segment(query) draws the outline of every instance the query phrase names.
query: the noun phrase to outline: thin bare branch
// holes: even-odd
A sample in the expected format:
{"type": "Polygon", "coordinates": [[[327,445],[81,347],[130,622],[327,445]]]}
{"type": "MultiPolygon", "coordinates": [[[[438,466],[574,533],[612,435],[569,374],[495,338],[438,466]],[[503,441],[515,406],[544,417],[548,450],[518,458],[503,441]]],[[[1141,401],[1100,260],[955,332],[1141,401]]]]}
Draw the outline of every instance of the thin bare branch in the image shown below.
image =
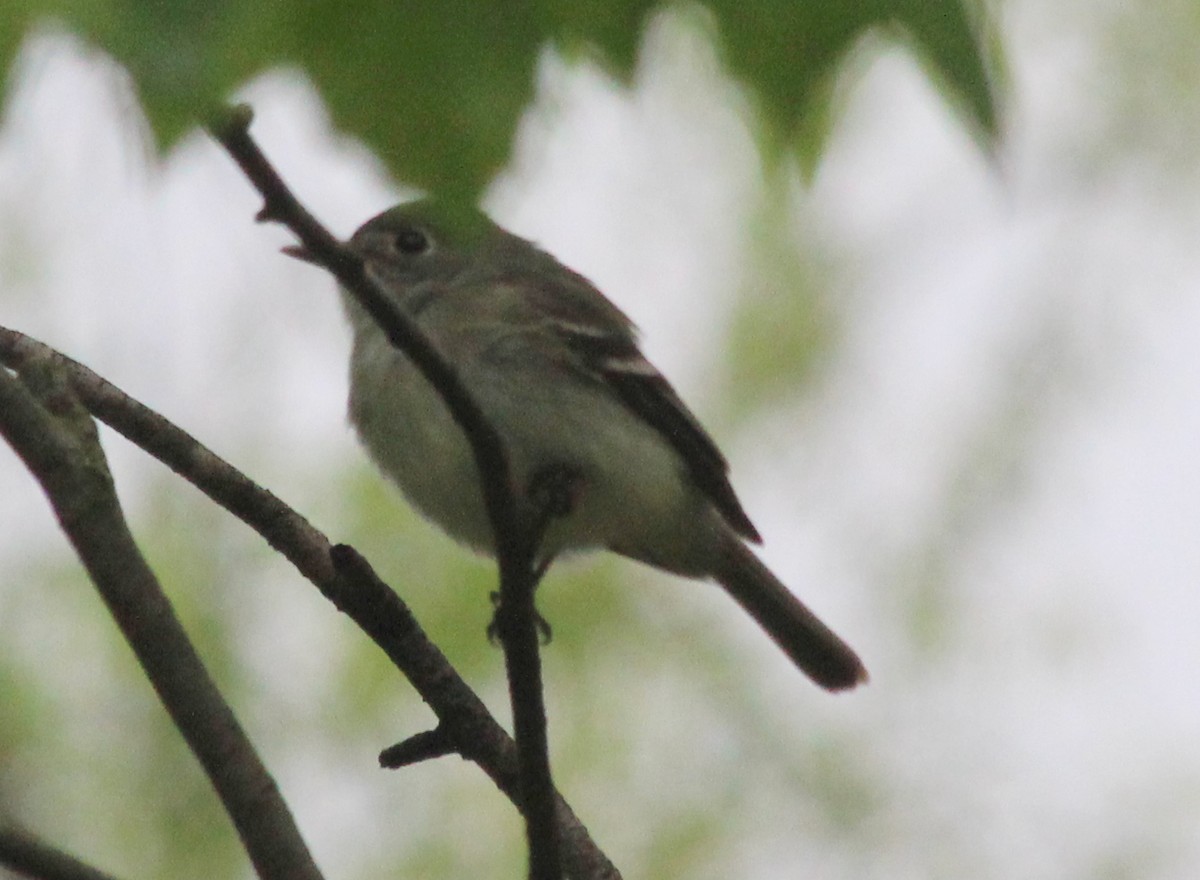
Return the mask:
{"type": "Polygon", "coordinates": [[[550,771],[536,614],[534,606],[536,536],[518,518],[507,456],[499,436],[458,377],[455,369],[367,272],[359,256],[341,244],[299,203],[249,134],[253,113],[246,105],[225,111],[210,126],[211,132],[235,160],[265,201],[257,219],[284,224],[297,235],[310,261],[323,265],[375,320],[394,346],[407,356],[443,398],[451,415],[464,433],[474,454],[495,543],[500,579],[499,631],[504,649],[521,771],[520,777],[530,855],[530,880],[558,880],[562,875],[555,817],[554,790],[550,771]]]}
{"type": "MultiPolygon", "coordinates": [[[[87,367],[14,330],[0,327],[0,363],[19,370],[35,357],[52,358],[70,380],[73,393],[92,414],[179,474],[260,534],[380,647],[429,705],[463,757],[476,763],[519,808],[522,804],[518,783],[518,764],[515,744],[436,646],[428,639],[401,598],[379,579],[360,555],[343,545],[333,549],[325,535],[271,493],[256,484],[173,423],[132,398],[87,367]]],[[[566,873],[577,880],[619,880],[620,875],[567,804],[556,795],[556,813],[566,873]]]]}
{"type": "Polygon", "coordinates": [[[457,752],[455,744],[451,738],[441,727],[416,734],[382,751],[379,757],[380,766],[386,769],[398,769],[428,760],[457,752]]]}
{"type": "Polygon", "coordinates": [[[42,486],[63,529],[171,717],[208,776],[238,832],[260,878],[320,880],[320,874],[274,782],[214,684],[128,530],[91,416],[79,403],[53,357],[27,358],[18,377],[0,369],[0,431],[42,486]]]}
{"type": "Polygon", "coordinates": [[[112,876],[47,843],[27,830],[5,823],[0,823],[0,866],[23,876],[40,880],[115,880],[112,876]]]}

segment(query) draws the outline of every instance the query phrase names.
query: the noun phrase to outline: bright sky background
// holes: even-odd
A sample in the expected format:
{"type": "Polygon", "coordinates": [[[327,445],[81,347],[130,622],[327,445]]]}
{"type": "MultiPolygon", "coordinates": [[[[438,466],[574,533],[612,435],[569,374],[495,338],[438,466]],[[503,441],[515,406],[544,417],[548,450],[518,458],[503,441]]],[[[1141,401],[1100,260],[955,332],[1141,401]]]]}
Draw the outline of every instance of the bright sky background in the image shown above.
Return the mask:
{"type": "MultiPolygon", "coordinates": [[[[806,701],[803,712],[862,744],[862,763],[887,784],[870,851],[832,836],[796,861],[785,840],[759,855],[758,876],[902,878],[1187,878],[1200,858],[1200,300],[1200,187],[1177,153],[1181,136],[1200,132],[1197,106],[1144,101],[1120,79],[1142,69],[1143,40],[1171,42],[1171,26],[1142,31],[1119,11],[1068,3],[1051,13],[1029,2],[1010,4],[1005,24],[1014,88],[1010,139],[996,163],[981,152],[907,55],[891,50],[846,82],[847,102],[815,180],[797,188],[794,234],[825,257],[829,300],[845,331],[809,392],[746,425],[718,424],[743,499],[765,535],[767,560],[863,652],[874,684],[854,696],[806,701]],[[945,603],[952,620],[925,622],[922,601],[945,603]]],[[[60,347],[176,421],[304,511],[321,497],[311,474],[358,456],[342,415],[347,337],[327,278],[276,254],[286,235],[250,223],[257,203],[233,163],[200,134],[180,146],[161,173],[148,172],[142,134],[129,131],[129,103],[104,61],[61,36],[32,44],[0,137],[0,322],[60,347]]],[[[760,186],[751,136],[710,52],[694,40],[661,28],[651,40],[663,50],[628,95],[596,73],[545,60],[542,97],[526,124],[514,168],[495,187],[488,205],[498,219],[591,277],[641,325],[649,354],[702,413],[725,378],[720,348],[740,277],[749,196],[760,186]]],[[[376,161],[330,131],[312,92],[283,72],[248,86],[260,142],[308,204],[342,234],[397,198],[376,161]]],[[[2,574],[33,548],[61,541],[27,475],[0,454],[0,637],[37,654],[55,629],[22,586],[2,574]]],[[[109,442],[122,494],[135,519],[146,471],[142,454],[109,442]]],[[[762,647],[765,688],[793,688],[796,680],[762,647]]],[[[809,724],[799,707],[780,724],[809,724]]]]}

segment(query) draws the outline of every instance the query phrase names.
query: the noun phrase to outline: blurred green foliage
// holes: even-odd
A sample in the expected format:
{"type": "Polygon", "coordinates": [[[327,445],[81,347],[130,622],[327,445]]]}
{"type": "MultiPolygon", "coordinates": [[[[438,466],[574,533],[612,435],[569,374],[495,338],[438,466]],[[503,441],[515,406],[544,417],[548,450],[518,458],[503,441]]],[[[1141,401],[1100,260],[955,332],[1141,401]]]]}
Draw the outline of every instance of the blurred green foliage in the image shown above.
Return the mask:
{"type": "Polygon", "coordinates": [[[830,270],[821,252],[823,241],[818,230],[806,229],[804,235],[797,235],[786,195],[775,193],[760,204],[747,235],[746,266],[738,288],[726,343],[730,385],[738,391],[728,396],[729,415],[737,422],[777,400],[778,396],[790,394],[817,371],[823,359],[834,347],[840,329],[838,312],[828,300],[830,270]]]}
{"type": "MultiPolygon", "coordinates": [[[[633,76],[643,29],[660,5],[638,0],[585,3],[561,0],[514,3],[503,0],[443,0],[437,3],[235,0],[196,3],[184,0],[8,0],[0,10],[0,76],[9,69],[23,32],[36,22],[51,20],[93,41],[129,69],[160,147],[168,148],[250,77],[281,64],[301,68],[317,86],[337,126],[367,143],[401,181],[471,201],[506,161],[520,115],[533,97],[539,55],[548,47],[597,61],[622,82],[633,76]]],[[[832,86],[839,63],[868,34],[890,34],[908,42],[974,129],[990,140],[997,131],[996,51],[976,0],[715,1],[690,7],[709,27],[731,73],[742,83],[756,108],[759,135],[766,156],[798,155],[810,167],[820,152],[829,121],[832,86]]]]}

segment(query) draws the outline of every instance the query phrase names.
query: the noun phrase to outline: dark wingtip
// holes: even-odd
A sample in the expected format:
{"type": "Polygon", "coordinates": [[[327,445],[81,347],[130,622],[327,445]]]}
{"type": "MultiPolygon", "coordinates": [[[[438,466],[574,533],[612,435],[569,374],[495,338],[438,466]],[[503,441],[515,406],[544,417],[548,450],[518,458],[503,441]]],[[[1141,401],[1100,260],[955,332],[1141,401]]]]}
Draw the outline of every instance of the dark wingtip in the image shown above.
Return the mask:
{"type": "Polygon", "coordinates": [[[753,524],[730,488],[730,499],[721,507],[721,511],[736,533],[746,540],[760,546],[763,542],[762,536],[753,524]]]}

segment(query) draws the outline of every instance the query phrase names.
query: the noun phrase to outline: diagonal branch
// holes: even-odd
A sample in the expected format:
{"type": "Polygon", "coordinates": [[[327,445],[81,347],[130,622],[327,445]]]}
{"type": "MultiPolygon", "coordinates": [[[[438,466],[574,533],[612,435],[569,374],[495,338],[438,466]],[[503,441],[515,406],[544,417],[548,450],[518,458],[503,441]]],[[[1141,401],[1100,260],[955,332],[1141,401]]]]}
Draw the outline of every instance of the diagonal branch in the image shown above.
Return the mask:
{"type": "Polygon", "coordinates": [[[115,880],[112,876],[50,845],[26,830],[0,820],[0,867],[8,869],[22,876],[43,880],[115,880]]]}
{"type": "MultiPolygon", "coordinates": [[[[349,548],[334,553],[326,536],[270,492],[263,489],[173,423],[132,398],[87,367],[14,330],[0,327],[0,363],[19,371],[36,358],[51,358],[69,379],[75,396],[91,413],[203,491],[207,496],[250,526],[287,559],[336,606],[345,613],[382,649],[429,705],[463,757],[476,763],[519,808],[521,802],[516,745],[419,626],[402,600],[375,575],[349,548]]],[[[566,802],[556,795],[556,815],[566,874],[578,880],[619,880],[620,874],[595,843],[566,802]]]]}
{"type": "Polygon", "coordinates": [[[499,631],[504,648],[520,767],[521,798],[529,845],[531,880],[558,880],[561,874],[555,818],[554,791],[550,772],[536,615],[534,605],[536,536],[518,520],[508,460],[501,439],[461,381],[454,368],[368,273],[362,260],[330,234],[297,200],[249,134],[252,112],[245,104],[222,113],[210,127],[214,136],[230,154],[265,200],[257,219],[284,224],[297,235],[309,260],[326,267],[357,302],[371,315],[395,347],[406,355],[438,392],[471,446],[494,538],[500,581],[499,631]]]}
{"type": "Polygon", "coordinates": [[[320,874],[274,782],[209,675],[128,530],[97,435],[95,423],[75,397],[53,357],[28,358],[18,377],[0,369],[0,431],[42,486],[63,529],[171,717],[208,776],[238,832],[260,878],[320,880],[320,874]]]}

